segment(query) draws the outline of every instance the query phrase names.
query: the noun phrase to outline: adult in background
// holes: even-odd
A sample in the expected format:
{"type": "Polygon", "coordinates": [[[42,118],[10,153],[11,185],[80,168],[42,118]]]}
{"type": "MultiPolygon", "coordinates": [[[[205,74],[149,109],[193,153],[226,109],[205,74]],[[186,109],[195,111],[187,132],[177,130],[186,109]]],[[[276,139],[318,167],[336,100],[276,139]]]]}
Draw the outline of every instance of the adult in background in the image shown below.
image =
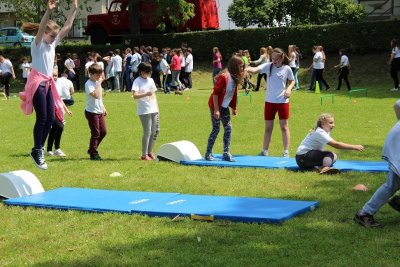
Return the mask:
{"type": "Polygon", "coordinates": [[[184,74],[184,81],[186,89],[191,89],[192,87],[192,79],[191,75],[193,70],[193,59],[192,50],[190,47],[186,49],[186,56],[184,74]]]}
{"type": "Polygon", "coordinates": [[[398,73],[400,69],[400,50],[399,45],[397,39],[393,39],[391,42],[391,46],[392,50],[390,57],[389,63],[390,65],[390,73],[392,78],[394,82],[394,88],[390,90],[392,91],[396,91],[400,90],[399,83],[398,73]]]}
{"type": "Polygon", "coordinates": [[[216,79],[215,81],[215,77],[219,74],[222,69],[222,56],[220,52],[219,51],[218,47],[214,47],[213,50],[213,70],[212,75],[213,83],[215,86],[216,79]]]}
{"type": "Polygon", "coordinates": [[[74,69],[75,75],[75,79],[74,79],[76,86],[76,90],[79,91],[80,91],[80,73],[81,61],[78,56],[77,53],[72,53],[72,59],[75,66],[74,69]]]}
{"type": "Polygon", "coordinates": [[[1,52],[0,57],[0,72],[1,70],[0,77],[0,81],[2,85],[4,85],[5,89],[5,93],[8,100],[9,99],[10,93],[10,80],[11,78],[15,79],[16,78],[13,66],[10,60],[5,58],[3,54],[1,52]]]}
{"type": "Polygon", "coordinates": [[[115,86],[116,92],[120,92],[122,83],[122,59],[120,55],[120,51],[119,49],[115,49],[114,51],[114,55],[111,57],[114,68],[115,80],[115,86]]]}
{"type": "Polygon", "coordinates": [[[338,65],[334,66],[334,68],[339,68],[338,73],[339,74],[338,79],[338,85],[336,89],[337,90],[341,90],[342,80],[344,79],[345,82],[348,90],[349,92],[351,89],[351,87],[349,82],[348,77],[350,70],[350,65],[349,60],[346,54],[346,50],[344,49],[340,49],[339,52],[340,57],[341,55],[340,62],[338,65]]]}

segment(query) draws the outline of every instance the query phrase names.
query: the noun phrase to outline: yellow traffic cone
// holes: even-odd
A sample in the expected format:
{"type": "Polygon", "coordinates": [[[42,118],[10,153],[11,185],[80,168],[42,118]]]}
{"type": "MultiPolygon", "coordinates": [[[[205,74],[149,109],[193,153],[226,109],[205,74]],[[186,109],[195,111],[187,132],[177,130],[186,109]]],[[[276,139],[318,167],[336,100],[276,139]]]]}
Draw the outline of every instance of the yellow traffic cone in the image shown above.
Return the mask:
{"type": "Polygon", "coordinates": [[[320,82],[316,81],[315,92],[316,94],[320,94],[320,88],[319,83],[320,82]]]}

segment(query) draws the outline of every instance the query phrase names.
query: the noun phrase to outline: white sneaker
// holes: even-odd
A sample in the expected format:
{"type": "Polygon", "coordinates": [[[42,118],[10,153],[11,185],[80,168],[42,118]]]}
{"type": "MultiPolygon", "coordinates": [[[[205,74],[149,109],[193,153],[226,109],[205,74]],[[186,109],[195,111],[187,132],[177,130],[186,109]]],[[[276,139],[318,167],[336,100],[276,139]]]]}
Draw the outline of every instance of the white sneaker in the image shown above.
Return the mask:
{"type": "Polygon", "coordinates": [[[283,155],[284,158],[289,158],[289,152],[284,152],[283,155]]]}
{"type": "Polygon", "coordinates": [[[391,91],[399,91],[399,88],[393,88],[391,89],[389,90],[391,91]]]}
{"type": "Polygon", "coordinates": [[[54,156],[64,157],[67,155],[60,149],[56,149],[58,150],[55,150],[53,154],[54,154],[54,156]]]}
{"type": "Polygon", "coordinates": [[[257,155],[262,156],[268,157],[269,155],[268,151],[267,150],[263,150],[257,155]]]}
{"type": "Polygon", "coordinates": [[[52,151],[47,151],[47,155],[52,156],[54,155],[52,151]]]}

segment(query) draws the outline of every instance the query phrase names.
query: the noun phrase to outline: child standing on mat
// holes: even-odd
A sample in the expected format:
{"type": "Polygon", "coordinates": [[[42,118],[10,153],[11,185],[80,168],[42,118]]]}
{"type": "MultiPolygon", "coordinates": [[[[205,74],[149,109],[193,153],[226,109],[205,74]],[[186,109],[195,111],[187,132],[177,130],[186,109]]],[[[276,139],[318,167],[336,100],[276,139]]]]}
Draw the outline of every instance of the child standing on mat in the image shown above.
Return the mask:
{"type": "Polygon", "coordinates": [[[213,161],[215,159],[212,154],[212,150],[220,129],[221,121],[224,128],[223,145],[223,152],[222,160],[233,162],[235,161],[230,152],[231,134],[232,130],[229,106],[232,110],[232,114],[237,116],[237,96],[238,86],[242,81],[245,75],[244,68],[244,63],[241,57],[236,56],[232,56],[228,63],[227,68],[223,72],[216,76],[216,82],[209,98],[208,104],[211,114],[212,130],[209,136],[205,156],[205,160],[213,161]]]}
{"type": "Polygon", "coordinates": [[[248,67],[247,70],[253,73],[266,73],[267,77],[267,88],[265,100],[264,116],[265,122],[265,127],[263,148],[260,154],[262,156],[269,156],[269,151],[268,151],[274,125],[275,114],[278,113],[283,143],[283,157],[289,157],[289,152],[290,134],[288,122],[289,118],[289,99],[293,88],[295,84],[293,72],[289,66],[288,67],[289,59],[283,50],[279,48],[274,48],[272,55],[272,62],[256,67],[248,67]]]}
{"type": "Polygon", "coordinates": [[[32,104],[36,112],[36,121],[33,132],[34,138],[34,146],[30,154],[36,166],[43,170],[47,169],[47,165],[45,161],[43,148],[53,122],[55,117],[55,107],[59,110],[63,117],[63,103],[59,96],[52,76],[55,57],[55,48],[68,33],[72,27],[78,4],[78,0],[73,0],[69,15],[65,23],[64,27],[60,28],[54,21],[50,20],[50,16],[53,10],[57,8],[57,0],[49,0],[46,11],[41,20],[40,24],[23,23],[23,31],[30,33],[37,32],[34,40],[31,45],[31,51],[32,61],[31,65],[32,69],[25,87],[25,91],[20,93],[20,96],[23,101],[21,107],[26,115],[32,114],[32,104]]]}
{"type": "Polygon", "coordinates": [[[102,100],[103,90],[101,85],[103,81],[103,70],[99,64],[95,63],[90,66],[88,70],[90,78],[85,84],[86,101],[85,116],[88,121],[88,124],[91,131],[90,145],[88,151],[91,160],[102,160],[102,159],[98,152],[98,148],[101,142],[107,133],[107,127],[105,121],[105,116],[107,116],[107,112],[105,108],[102,100]]]}
{"type": "Polygon", "coordinates": [[[133,98],[137,100],[137,113],[143,126],[142,145],[142,153],[141,160],[154,160],[155,156],[153,150],[159,131],[159,110],[156,95],[157,89],[153,79],[151,78],[152,70],[151,64],[147,62],[141,62],[138,67],[138,72],[139,76],[134,81],[132,86],[133,98]]]}
{"type": "Polygon", "coordinates": [[[304,139],[301,143],[296,153],[296,163],[301,168],[309,168],[318,167],[319,174],[334,174],[340,172],[337,169],[331,168],[337,159],[337,155],[330,151],[324,151],[323,149],[327,144],[337,149],[342,149],[363,151],[364,147],[361,145],[353,145],[335,141],[330,135],[330,133],[334,127],[334,118],[332,114],[323,113],[318,118],[316,126],[304,139]]]}
{"type": "Polygon", "coordinates": [[[389,202],[389,200],[400,188],[400,111],[400,100],[398,100],[394,106],[395,112],[398,121],[392,128],[387,136],[383,147],[382,158],[389,162],[389,170],[386,182],[382,185],[379,188],[361,210],[357,212],[354,218],[355,222],[365,227],[379,227],[381,226],[373,217],[376,213],[387,201],[392,208],[400,212],[400,196],[394,196],[389,202]]]}

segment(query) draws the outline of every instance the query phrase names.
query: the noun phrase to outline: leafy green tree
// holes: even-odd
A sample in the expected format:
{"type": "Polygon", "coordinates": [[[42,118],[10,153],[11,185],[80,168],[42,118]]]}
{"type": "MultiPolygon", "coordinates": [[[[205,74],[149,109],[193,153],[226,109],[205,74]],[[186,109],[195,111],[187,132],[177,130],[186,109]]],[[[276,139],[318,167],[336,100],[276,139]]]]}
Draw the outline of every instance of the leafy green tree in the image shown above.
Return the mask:
{"type": "MultiPolygon", "coordinates": [[[[152,18],[145,18],[149,19],[158,24],[159,31],[171,30],[168,28],[173,28],[182,25],[184,25],[187,21],[195,16],[194,9],[194,4],[188,2],[184,0],[144,0],[148,2],[153,2],[156,7],[155,14],[152,18]]],[[[140,14],[139,10],[140,0],[129,0],[129,9],[131,13],[131,18],[135,18],[131,20],[131,33],[140,33],[140,25],[139,20],[140,14]]]]}
{"type": "Polygon", "coordinates": [[[228,15],[237,26],[242,27],[247,27],[251,25],[258,25],[259,27],[280,26],[291,26],[307,24],[342,23],[362,21],[365,17],[364,11],[361,5],[357,4],[351,0],[282,0],[278,1],[270,0],[234,0],[228,10],[228,15]]]}
{"type": "MultiPolygon", "coordinates": [[[[0,4],[7,9],[15,11],[15,16],[17,21],[28,22],[35,22],[39,23],[47,7],[47,0],[29,0],[25,1],[17,0],[0,0],[0,4]]],[[[58,1],[58,8],[52,12],[52,18],[56,21],[61,24],[66,20],[66,15],[69,12],[64,12],[65,10],[69,10],[72,2],[71,0],[65,0],[63,1],[58,1]]],[[[91,11],[91,7],[87,5],[90,2],[98,2],[101,0],[79,0],[79,8],[82,10],[91,11]]]]}

